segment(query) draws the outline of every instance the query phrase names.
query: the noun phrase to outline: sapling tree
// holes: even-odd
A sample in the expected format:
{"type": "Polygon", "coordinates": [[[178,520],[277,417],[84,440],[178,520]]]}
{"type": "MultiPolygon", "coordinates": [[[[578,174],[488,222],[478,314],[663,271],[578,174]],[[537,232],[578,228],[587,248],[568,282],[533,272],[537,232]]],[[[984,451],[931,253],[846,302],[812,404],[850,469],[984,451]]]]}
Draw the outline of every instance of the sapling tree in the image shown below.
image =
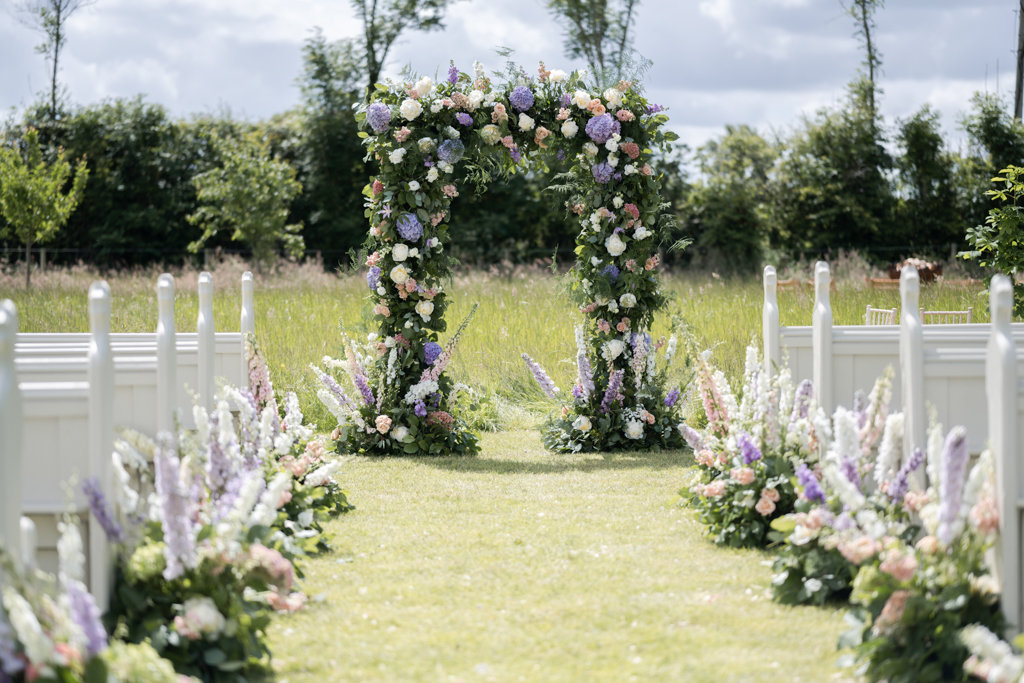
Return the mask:
{"type": "Polygon", "coordinates": [[[36,129],[29,128],[22,140],[0,148],[0,211],[7,224],[0,234],[11,234],[25,246],[26,289],[30,286],[31,248],[33,244],[44,243],[55,235],[64,225],[81,200],[89,173],[85,159],[78,160],[70,188],[66,187],[72,173],[71,164],[64,159],[64,149],[58,149],[52,163],[45,162],[36,129]]]}
{"type": "Polygon", "coordinates": [[[96,0],[24,0],[19,6],[28,24],[42,32],[45,37],[44,42],[36,47],[37,52],[45,55],[50,64],[49,103],[49,115],[51,121],[56,120],[59,90],[58,81],[60,53],[64,46],[67,37],[66,24],[73,14],[82,8],[93,4],[96,0]]]}
{"type": "Polygon", "coordinates": [[[547,5],[550,12],[565,28],[567,56],[585,59],[592,74],[602,81],[626,77],[625,73],[633,47],[630,31],[635,21],[635,8],[640,4],[639,0],[548,0],[547,5]]]}

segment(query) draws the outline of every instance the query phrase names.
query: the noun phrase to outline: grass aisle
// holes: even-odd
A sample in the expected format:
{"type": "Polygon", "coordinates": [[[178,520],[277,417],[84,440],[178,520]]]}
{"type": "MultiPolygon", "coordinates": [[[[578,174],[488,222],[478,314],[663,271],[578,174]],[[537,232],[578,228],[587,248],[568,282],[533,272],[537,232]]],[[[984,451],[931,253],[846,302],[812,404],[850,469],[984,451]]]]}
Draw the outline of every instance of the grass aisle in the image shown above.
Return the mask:
{"type": "Polygon", "coordinates": [[[692,460],[682,453],[555,456],[543,450],[537,431],[483,435],[483,454],[477,458],[353,459],[346,466],[342,477],[358,510],[333,522],[329,529],[337,551],[307,563],[304,587],[314,600],[303,613],[276,616],[269,634],[278,681],[373,680],[480,681],[677,680],[825,680],[836,677],[834,644],[843,624],[839,611],[783,608],[769,601],[767,554],[719,549],[704,538],[692,512],[676,505],[676,493],[688,476],[692,460]]]}

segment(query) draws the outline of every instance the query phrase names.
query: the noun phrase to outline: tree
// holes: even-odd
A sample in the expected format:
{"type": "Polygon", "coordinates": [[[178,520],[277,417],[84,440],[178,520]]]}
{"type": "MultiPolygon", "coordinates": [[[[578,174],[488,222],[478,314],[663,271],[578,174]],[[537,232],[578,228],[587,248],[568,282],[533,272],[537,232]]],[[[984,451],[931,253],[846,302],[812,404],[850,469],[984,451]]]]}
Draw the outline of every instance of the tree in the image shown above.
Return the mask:
{"type": "Polygon", "coordinates": [[[28,18],[28,23],[33,27],[43,32],[45,36],[44,42],[36,47],[37,52],[45,55],[51,66],[50,83],[49,111],[51,120],[57,119],[59,57],[66,40],[66,24],[73,14],[84,7],[94,4],[95,0],[26,0],[21,6],[22,11],[28,18]]]}
{"type": "Polygon", "coordinates": [[[30,285],[32,244],[45,242],[61,229],[77,206],[83,194],[89,172],[84,159],[78,161],[71,186],[65,193],[64,189],[71,174],[71,166],[64,158],[64,150],[58,150],[54,161],[48,165],[44,160],[36,129],[30,129],[25,134],[23,151],[11,146],[0,148],[0,212],[8,223],[5,232],[12,233],[25,246],[26,266],[26,290],[30,285]]]}
{"type": "Polygon", "coordinates": [[[846,9],[856,22],[855,35],[863,39],[865,50],[865,59],[863,64],[867,71],[866,78],[871,87],[868,96],[868,104],[873,115],[877,112],[875,101],[876,80],[875,75],[881,64],[881,56],[872,38],[872,32],[875,28],[874,15],[875,10],[884,6],[884,0],[852,0],[846,9]]]}
{"type": "Polygon", "coordinates": [[[375,84],[379,82],[381,72],[389,51],[401,33],[407,29],[427,31],[444,29],[443,16],[448,4],[455,0],[349,0],[363,26],[362,50],[368,81],[367,93],[371,92],[375,84]]]}
{"type": "Polygon", "coordinates": [[[290,256],[300,257],[305,249],[303,239],[300,234],[302,224],[287,224],[290,203],[301,191],[301,184],[295,180],[295,170],[287,163],[271,157],[267,140],[254,132],[240,137],[214,136],[212,143],[221,160],[220,166],[199,174],[193,178],[200,207],[187,217],[189,222],[203,228],[203,234],[188,246],[195,253],[221,230],[232,230],[232,239],[248,244],[259,272],[272,262],[279,240],[290,256]]]}
{"type": "Polygon", "coordinates": [[[564,25],[566,36],[566,50],[568,57],[585,59],[592,74],[601,82],[622,78],[633,49],[630,32],[635,20],[634,11],[640,0],[548,0],[548,7],[552,15],[564,25]]]}
{"type": "Polygon", "coordinates": [[[978,92],[971,99],[972,111],[961,120],[970,142],[970,152],[961,162],[957,187],[960,199],[965,209],[964,213],[966,225],[978,224],[984,220],[991,205],[985,199],[985,192],[990,186],[991,180],[996,173],[1009,166],[1024,166],[1024,124],[1010,116],[1004,101],[998,95],[978,92]]]}

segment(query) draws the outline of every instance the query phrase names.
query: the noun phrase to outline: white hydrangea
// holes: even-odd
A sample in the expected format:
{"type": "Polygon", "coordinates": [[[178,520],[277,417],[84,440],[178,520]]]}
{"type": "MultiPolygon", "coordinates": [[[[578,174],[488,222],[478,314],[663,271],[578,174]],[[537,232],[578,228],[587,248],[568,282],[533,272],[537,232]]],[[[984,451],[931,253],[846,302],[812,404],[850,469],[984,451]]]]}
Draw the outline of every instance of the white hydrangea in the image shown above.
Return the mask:
{"type": "Polygon", "coordinates": [[[410,387],[405,396],[404,400],[407,404],[412,405],[422,400],[427,396],[438,391],[438,382],[431,380],[425,380],[410,387]]]}
{"type": "Polygon", "coordinates": [[[436,145],[433,139],[429,137],[424,137],[419,139],[417,143],[419,149],[422,153],[427,154],[433,151],[436,145]]]}
{"type": "Polygon", "coordinates": [[[436,100],[431,103],[430,107],[430,111],[435,114],[439,113],[444,106],[442,100],[436,100]]]}
{"type": "Polygon", "coordinates": [[[639,241],[648,237],[653,233],[641,224],[635,230],[633,234],[633,238],[639,241]]]}

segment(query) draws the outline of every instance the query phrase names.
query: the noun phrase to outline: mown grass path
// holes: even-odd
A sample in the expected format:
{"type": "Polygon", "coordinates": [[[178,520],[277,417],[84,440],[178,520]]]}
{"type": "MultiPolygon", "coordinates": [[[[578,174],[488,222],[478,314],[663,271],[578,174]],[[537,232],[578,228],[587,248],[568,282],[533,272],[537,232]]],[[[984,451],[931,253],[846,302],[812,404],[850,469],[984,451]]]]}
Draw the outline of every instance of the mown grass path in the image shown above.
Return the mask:
{"type": "Polygon", "coordinates": [[[769,554],[716,548],[705,537],[691,510],[677,505],[677,492],[690,476],[692,460],[684,452],[563,456],[545,452],[536,432],[507,432],[483,435],[483,454],[475,458],[352,458],[342,474],[357,510],[332,522],[329,529],[337,551],[307,562],[304,586],[314,600],[303,613],[276,616],[269,635],[278,681],[354,681],[829,680],[837,675],[835,641],[843,626],[840,611],[782,607],[769,601],[769,554]]]}

